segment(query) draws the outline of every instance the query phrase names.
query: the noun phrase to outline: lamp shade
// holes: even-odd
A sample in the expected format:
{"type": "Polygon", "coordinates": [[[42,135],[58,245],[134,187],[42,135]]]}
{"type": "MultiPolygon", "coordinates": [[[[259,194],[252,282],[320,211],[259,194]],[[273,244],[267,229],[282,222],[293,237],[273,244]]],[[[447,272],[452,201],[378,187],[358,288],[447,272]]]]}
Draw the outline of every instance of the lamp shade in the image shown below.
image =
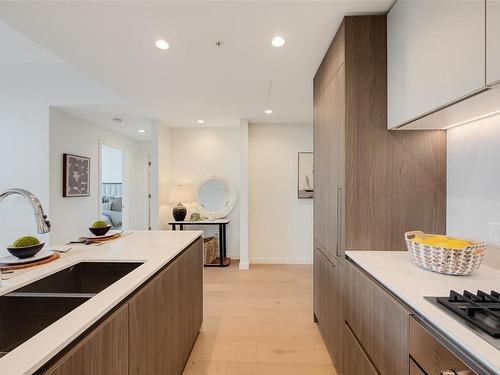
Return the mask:
{"type": "Polygon", "coordinates": [[[195,197],[194,190],[192,186],[182,185],[177,185],[168,187],[168,195],[167,193],[169,203],[189,203],[195,201],[195,197]]]}

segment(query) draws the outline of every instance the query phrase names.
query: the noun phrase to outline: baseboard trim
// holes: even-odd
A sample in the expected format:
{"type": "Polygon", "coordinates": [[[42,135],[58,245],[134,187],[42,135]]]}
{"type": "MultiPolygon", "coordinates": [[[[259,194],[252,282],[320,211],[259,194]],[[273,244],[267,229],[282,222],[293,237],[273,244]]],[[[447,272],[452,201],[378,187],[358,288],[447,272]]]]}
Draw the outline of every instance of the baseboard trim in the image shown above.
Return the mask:
{"type": "Polygon", "coordinates": [[[250,260],[250,264],[312,264],[312,258],[251,258],[250,260]]]}
{"type": "Polygon", "coordinates": [[[251,267],[249,267],[249,263],[247,263],[239,262],[239,269],[246,270],[247,270],[251,267]]]}

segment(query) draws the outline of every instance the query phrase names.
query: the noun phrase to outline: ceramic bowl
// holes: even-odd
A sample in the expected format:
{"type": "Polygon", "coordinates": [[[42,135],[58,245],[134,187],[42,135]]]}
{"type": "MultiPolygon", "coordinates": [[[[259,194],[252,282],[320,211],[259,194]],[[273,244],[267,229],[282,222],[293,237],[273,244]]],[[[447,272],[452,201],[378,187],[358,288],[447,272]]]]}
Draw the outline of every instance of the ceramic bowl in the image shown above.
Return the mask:
{"type": "Polygon", "coordinates": [[[42,248],[43,248],[44,244],[43,242],[36,245],[21,247],[6,247],[9,252],[9,253],[16,257],[20,259],[28,258],[33,256],[39,252],[42,248]]]}
{"type": "Polygon", "coordinates": [[[108,227],[96,228],[89,228],[89,231],[95,235],[96,236],[104,236],[111,228],[111,226],[106,226],[108,227]]]}

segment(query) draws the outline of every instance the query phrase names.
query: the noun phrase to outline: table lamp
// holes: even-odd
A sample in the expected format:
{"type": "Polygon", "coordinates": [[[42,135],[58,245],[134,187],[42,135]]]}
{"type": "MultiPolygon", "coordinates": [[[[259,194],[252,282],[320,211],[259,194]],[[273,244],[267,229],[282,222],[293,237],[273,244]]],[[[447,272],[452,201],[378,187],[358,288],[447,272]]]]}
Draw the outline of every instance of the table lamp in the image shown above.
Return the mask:
{"type": "Polygon", "coordinates": [[[178,203],[173,208],[172,213],[175,221],[182,221],[186,218],[187,210],[185,206],[181,203],[189,203],[195,200],[193,188],[191,186],[181,185],[177,185],[175,186],[170,186],[168,190],[168,199],[169,203],[178,203]]]}

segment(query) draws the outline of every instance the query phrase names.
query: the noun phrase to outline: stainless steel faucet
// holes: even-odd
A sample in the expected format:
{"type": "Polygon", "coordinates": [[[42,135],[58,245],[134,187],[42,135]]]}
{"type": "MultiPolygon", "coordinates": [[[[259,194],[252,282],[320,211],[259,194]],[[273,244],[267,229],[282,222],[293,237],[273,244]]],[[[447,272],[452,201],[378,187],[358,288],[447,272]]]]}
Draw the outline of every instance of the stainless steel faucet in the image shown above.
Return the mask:
{"type": "Polygon", "coordinates": [[[39,200],[35,195],[28,191],[24,189],[16,188],[11,188],[13,189],[8,189],[0,193],[0,204],[6,196],[18,194],[26,198],[32,206],[34,214],[37,227],[37,231],[41,234],[50,232],[50,228],[51,226],[49,221],[44,213],[42,206],[39,200]]]}

